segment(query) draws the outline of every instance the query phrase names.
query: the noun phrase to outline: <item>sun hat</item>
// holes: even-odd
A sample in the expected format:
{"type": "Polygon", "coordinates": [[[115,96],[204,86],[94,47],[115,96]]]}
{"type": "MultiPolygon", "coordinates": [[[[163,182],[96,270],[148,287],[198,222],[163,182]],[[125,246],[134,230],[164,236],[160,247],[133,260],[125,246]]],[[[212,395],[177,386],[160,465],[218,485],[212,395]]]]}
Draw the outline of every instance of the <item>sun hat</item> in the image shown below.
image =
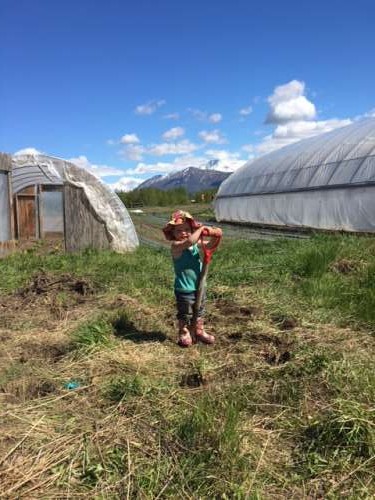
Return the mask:
{"type": "Polygon", "coordinates": [[[181,210],[177,210],[172,214],[171,219],[163,229],[163,232],[167,240],[173,240],[173,231],[176,226],[182,224],[186,221],[190,224],[192,231],[197,229],[202,225],[195,221],[193,217],[189,212],[181,210]]]}

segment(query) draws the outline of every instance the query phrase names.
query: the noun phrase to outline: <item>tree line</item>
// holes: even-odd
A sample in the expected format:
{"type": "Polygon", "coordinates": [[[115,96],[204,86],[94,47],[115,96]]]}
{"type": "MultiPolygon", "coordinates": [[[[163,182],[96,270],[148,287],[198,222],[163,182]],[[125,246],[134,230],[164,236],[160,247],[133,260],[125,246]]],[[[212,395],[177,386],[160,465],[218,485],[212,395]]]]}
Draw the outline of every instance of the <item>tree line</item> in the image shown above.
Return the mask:
{"type": "Polygon", "coordinates": [[[191,203],[210,203],[213,199],[218,189],[212,189],[204,190],[190,195],[184,187],[180,187],[165,191],[154,188],[137,189],[127,192],[117,192],[117,194],[125,205],[129,208],[135,208],[145,206],[170,206],[185,205],[191,203]]]}

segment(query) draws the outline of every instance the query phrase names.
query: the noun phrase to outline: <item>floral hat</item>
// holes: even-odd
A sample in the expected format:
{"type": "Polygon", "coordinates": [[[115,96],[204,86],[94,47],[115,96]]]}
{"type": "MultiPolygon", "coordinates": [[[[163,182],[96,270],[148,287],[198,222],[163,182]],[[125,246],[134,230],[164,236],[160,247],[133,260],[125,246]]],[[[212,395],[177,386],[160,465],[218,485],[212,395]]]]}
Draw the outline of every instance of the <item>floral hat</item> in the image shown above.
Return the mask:
{"type": "Polygon", "coordinates": [[[192,230],[195,230],[201,226],[201,224],[195,221],[191,214],[188,211],[178,210],[172,214],[171,219],[163,229],[163,232],[167,240],[173,240],[173,231],[175,226],[182,224],[186,221],[190,224],[192,230]]]}

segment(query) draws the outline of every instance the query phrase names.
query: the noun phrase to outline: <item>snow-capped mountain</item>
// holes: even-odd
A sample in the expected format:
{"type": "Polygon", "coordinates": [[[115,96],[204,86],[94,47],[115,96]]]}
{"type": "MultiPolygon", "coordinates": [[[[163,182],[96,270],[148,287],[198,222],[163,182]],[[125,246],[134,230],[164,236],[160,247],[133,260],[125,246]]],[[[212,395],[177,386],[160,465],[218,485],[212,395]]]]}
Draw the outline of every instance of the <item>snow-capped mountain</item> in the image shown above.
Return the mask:
{"type": "Polygon", "coordinates": [[[208,169],[202,169],[191,166],[179,171],[163,176],[157,175],[145,181],[136,188],[137,190],[141,189],[152,188],[159,189],[164,191],[180,187],[184,187],[191,194],[204,190],[218,188],[223,181],[230,175],[230,172],[225,172],[208,169]]]}

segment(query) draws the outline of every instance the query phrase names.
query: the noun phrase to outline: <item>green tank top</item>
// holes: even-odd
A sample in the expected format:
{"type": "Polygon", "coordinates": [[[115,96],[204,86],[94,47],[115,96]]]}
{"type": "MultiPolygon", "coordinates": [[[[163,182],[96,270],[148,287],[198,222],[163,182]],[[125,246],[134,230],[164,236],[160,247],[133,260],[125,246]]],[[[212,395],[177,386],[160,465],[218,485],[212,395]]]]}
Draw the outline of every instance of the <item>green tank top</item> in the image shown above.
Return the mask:
{"type": "Polygon", "coordinates": [[[175,275],[174,289],[179,292],[195,292],[198,288],[199,278],[202,267],[198,245],[196,244],[191,247],[184,250],[179,258],[173,259],[175,275]]]}

